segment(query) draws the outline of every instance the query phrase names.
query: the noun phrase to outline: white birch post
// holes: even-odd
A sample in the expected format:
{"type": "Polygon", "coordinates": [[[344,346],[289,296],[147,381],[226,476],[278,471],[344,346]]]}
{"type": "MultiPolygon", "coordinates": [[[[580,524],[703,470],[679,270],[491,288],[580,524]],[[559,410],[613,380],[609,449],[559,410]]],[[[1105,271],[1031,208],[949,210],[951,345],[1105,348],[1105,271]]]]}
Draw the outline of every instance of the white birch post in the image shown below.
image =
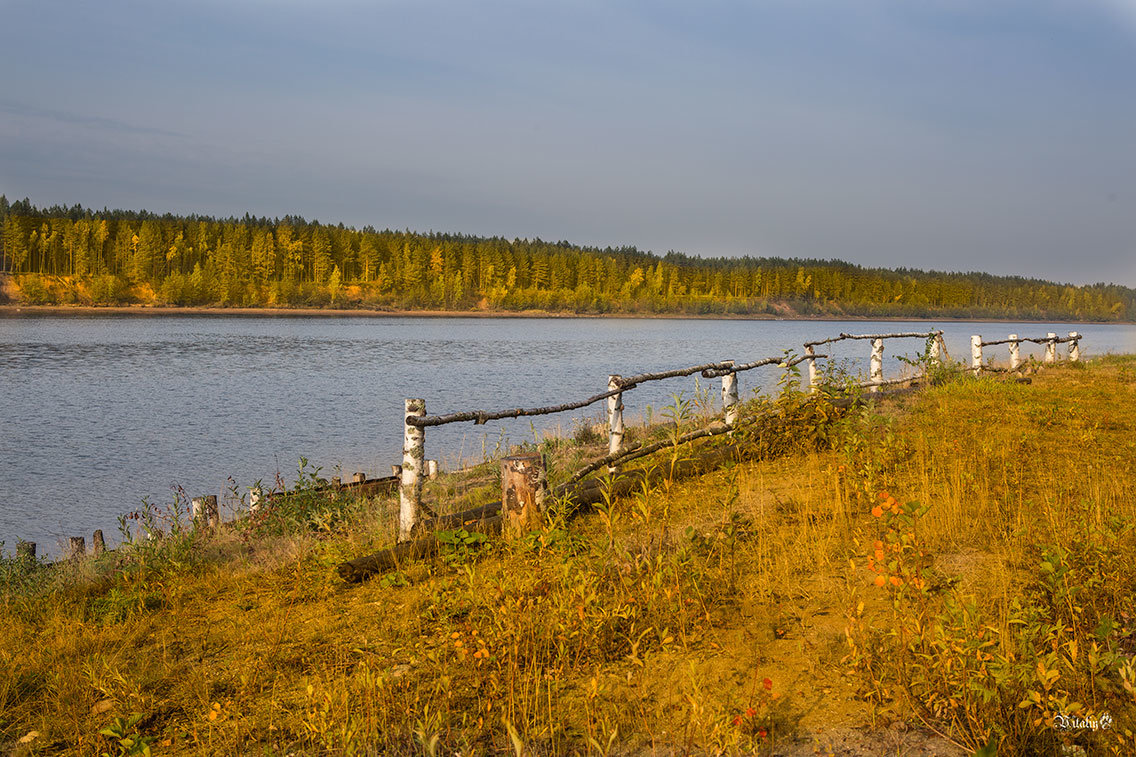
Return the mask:
{"type": "Polygon", "coordinates": [[[191,500],[192,514],[192,518],[195,524],[201,527],[213,528],[217,526],[219,522],[219,515],[218,504],[216,495],[208,495],[204,497],[196,497],[191,500]]]}
{"type": "Polygon", "coordinates": [[[1047,341],[1045,346],[1044,363],[1051,364],[1056,362],[1056,344],[1055,340],[1057,336],[1055,332],[1047,332],[1047,341]]]}
{"type": "Polygon", "coordinates": [[[939,368],[942,364],[941,335],[937,334],[932,337],[929,358],[930,366],[934,368],[939,368]]]}
{"type": "Polygon", "coordinates": [[[438,461],[433,459],[426,461],[426,474],[427,478],[432,480],[436,478],[438,474],[438,461]]]}
{"type": "Polygon", "coordinates": [[[248,501],[249,503],[249,514],[254,515],[259,511],[261,502],[263,497],[263,490],[259,487],[250,488],[248,501]]]}
{"type": "MultiPolygon", "coordinates": [[[[722,375],[722,401],[724,413],[724,420],[727,426],[733,427],[737,423],[738,413],[739,395],[737,383],[737,374],[732,372],[722,375]]],[[[728,364],[732,367],[734,364],[734,360],[722,361],[728,364]]]]}
{"type": "Polygon", "coordinates": [[[1079,340],[1081,336],[1078,332],[1072,331],[1069,334],[1070,340],[1068,344],[1068,355],[1070,362],[1076,363],[1080,361],[1079,340]]]}
{"type": "Polygon", "coordinates": [[[1010,371],[1017,371],[1020,366],[1020,344],[1017,340],[1019,335],[1011,333],[1008,337],[1010,341],[1008,345],[1010,358],[1010,371]]]}
{"type": "MultiPolygon", "coordinates": [[[[404,435],[403,462],[401,468],[400,495],[399,542],[409,540],[420,518],[421,493],[422,481],[421,475],[424,465],[424,429],[413,425],[404,421],[404,435]]],[[[421,398],[405,399],[405,416],[425,416],[425,400],[421,398]]]]}
{"type": "MultiPolygon", "coordinates": [[[[622,443],[625,430],[623,416],[622,392],[607,398],[609,439],[609,455],[617,454],[622,451],[622,443]]],[[[609,375],[608,391],[620,390],[621,384],[621,375],[609,375]]],[[[609,474],[614,475],[619,472],[619,466],[614,464],[608,467],[609,474]]]]}
{"type": "Polygon", "coordinates": [[[806,345],[804,349],[806,357],[808,376],[809,393],[816,393],[819,389],[819,384],[816,365],[815,352],[815,347],[812,345],[806,345]]]}
{"type": "Polygon", "coordinates": [[[870,380],[872,383],[869,388],[869,392],[877,392],[881,389],[879,385],[883,380],[883,338],[872,339],[871,345],[870,368],[870,380]]]}
{"type": "Polygon", "coordinates": [[[972,335],[971,340],[971,369],[976,376],[981,373],[983,357],[982,340],[981,335],[972,335]]]}

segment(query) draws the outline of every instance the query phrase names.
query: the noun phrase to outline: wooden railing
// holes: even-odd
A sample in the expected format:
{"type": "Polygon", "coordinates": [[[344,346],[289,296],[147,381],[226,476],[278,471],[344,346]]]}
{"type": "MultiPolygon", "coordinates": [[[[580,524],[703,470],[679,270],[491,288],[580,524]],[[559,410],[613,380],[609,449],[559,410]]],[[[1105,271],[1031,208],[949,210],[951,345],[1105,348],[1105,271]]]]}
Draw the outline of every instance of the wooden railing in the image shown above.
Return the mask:
{"type": "MultiPolygon", "coordinates": [[[[570,486],[602,468],[617,474],[620,464],[658,451],[668,446],[729,433],[737,427],[739,404],[738,373],[772,365],[786,370],[806,362],[809,393],[817,393],[822,386],[816,362],[831,356],[816,353],[816,347],[846,340],[870,340],[869,379],[856,385],[877,393],[882,387],[920,380],[925,374],[885,380],[883,374],[884,339],[917,338],[928,340],[927,358],[931,368],[942,367],[949,359],[941,329],[924,332],[904,332],[877,334],[842,334],[828,339],[806,342],[801,357],[787,353],[740,364],[727,360],[654,373],[608,376],[607,390],[581,400],[543,407],[463,411],[440,415],[427,415],[425,399],[411,398],[404,400],[402,465],[392,465],[392,476],[369,480],[364,473],[356,473],[353,482],[345,484],[335,478],[324,488],[331,494],[375,495],[399,488],[399,542],[409,540],[425,511],[434,516],[422,502],[422,480],[434,477],[439,469],[435,460],[425,460],[426,428],[470,421],[479,425],[494,420],[554,414],[580,409],[607,400],[608,454],[572,473],[565,485],[570,486]],[[624,444],[623,394],[647,383],[698,374],[705,378],[721,378],[722,419],[702,428],[662,442],[624,444]]],[[[1045,346],[1043,362],[1049,365],[1057,361],[1056,344],[1069,343],[1068,360],[1079,363],[1081,334],[1074,332],[1063,338],[1050,331],[1044,338],[1029,338],[1011,334],[1005,339],[984,341],[978,334],[971,337],[971,371],[976,375],[995,367],[983,363],[983,347],[1009,344],[1010,371],[1021,369],[1020,343],[1029,342],[1045,346]]],[[[216,496],[193,498],[192,515],[195,526],[213,528],[220,523],[216,496]]],[[[267,492],[255,487],[248,492],[250,515],[277,497],[289,496],[287,492],[267,492]]],[[[84,537],[70,537],[71,557],[76,558],[86,554],[84,537]]],[[[20,542],[18,555],[35,558],[35,543],[20,542]]],[[[96,555],[104,550],[102,531],[96,531],[93,542],[96,555]]]]}

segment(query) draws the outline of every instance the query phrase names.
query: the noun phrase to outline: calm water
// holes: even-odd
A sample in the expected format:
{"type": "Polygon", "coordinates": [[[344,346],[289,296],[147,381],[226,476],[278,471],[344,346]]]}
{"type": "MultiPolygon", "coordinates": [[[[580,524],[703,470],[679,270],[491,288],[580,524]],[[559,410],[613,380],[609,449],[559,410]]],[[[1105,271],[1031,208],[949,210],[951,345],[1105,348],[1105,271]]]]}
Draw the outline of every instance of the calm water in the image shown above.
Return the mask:
{"type": "MultiPolygon", "coordinates": [[[[17,537],[39,542],[41,552],[57,553],[60,539],[102,528],[110,539],[117,531],[117,515],[136,509],[143,499],[168,504],[177,485],[193,496],[226,491],[232,478],[243,490],[258,480],[294,479],[298,457],[305,456],[328,476],[360,470],[379,477],[400,459],[402,398],[425,396],[429,413],[553,404],[604,392],[608,373],[630,374],[729,359],[743,362],[801,348],[802,342],[839,334],[928,330],[928,323],[599,319],[531,319],[170,316],[14,316],[0,319],[0,535],[10,553],[17,537]]],[[[526,420],[484,425],[463,424],[427,429],[427,454],[448,467],[492,451],[503,433],[516,442],[533,436],[526,420]]],[[[968,358],[970,333],[990,338],[1069,333],[1068,324],[942,323],[952,358],[968,358]]],[[[1136,326],[1075,326],[1084,336],[1081,353],[1136,352],[1136,326]]],[[[650,384],[624,395],[630,417],[667,404],[672,392],[694,393],[693,377],[650,384]]],[[[884,372],[896,376],[903,367],[896,354],[915,354],[921,340],[888,341],[884,372]]],[[[779,371],[768,367],[740,375],[742,393],[776,384],[779,371]]],[[[835,355],[866,366],[868,342],[844,342],[832,348],[835,355]]],[[[572,415],[535,418],[536,428],[573,426],[572,415]]],[[[600,405],[576,415],[599,419],[600,405]]]]}

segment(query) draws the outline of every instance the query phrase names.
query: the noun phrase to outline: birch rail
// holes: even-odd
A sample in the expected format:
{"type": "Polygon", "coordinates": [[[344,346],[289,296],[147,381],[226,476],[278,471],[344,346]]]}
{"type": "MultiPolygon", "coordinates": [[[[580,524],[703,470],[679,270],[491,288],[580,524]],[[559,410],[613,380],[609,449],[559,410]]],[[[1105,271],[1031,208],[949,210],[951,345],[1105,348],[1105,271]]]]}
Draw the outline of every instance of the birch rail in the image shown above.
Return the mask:
{"type": "Polygon", "coordinates": [[[844,333],[839,334],[838,336],[823,340],[813,341],[804,343],[804,347],[813,347],[849,339],[854,340],[872,340],[888,338],[928,338],[941,337],[943,333],[942,329],[928,332],[905,332],[878,334],[871,334],[859,335],[844,333]]]}

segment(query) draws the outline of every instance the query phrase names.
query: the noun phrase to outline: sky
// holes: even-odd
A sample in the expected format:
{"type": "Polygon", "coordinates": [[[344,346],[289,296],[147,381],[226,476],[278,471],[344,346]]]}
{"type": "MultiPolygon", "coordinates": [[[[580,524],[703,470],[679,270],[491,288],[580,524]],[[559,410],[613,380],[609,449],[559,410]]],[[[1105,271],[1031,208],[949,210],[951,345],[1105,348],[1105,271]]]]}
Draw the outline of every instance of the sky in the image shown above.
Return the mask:
{"type": "Polygon", "coordinates": [[[0,0],[0,193],[34,202],[216,215],[298,216],[346,225],[529,238],[710,256],[755,255],[849,260],[862,265],[1025,275],[1079,283],[1108,281],[1136,287],[1136,0],[783,0],[650,2],[257,0],[131,1],[0,0]]]}

